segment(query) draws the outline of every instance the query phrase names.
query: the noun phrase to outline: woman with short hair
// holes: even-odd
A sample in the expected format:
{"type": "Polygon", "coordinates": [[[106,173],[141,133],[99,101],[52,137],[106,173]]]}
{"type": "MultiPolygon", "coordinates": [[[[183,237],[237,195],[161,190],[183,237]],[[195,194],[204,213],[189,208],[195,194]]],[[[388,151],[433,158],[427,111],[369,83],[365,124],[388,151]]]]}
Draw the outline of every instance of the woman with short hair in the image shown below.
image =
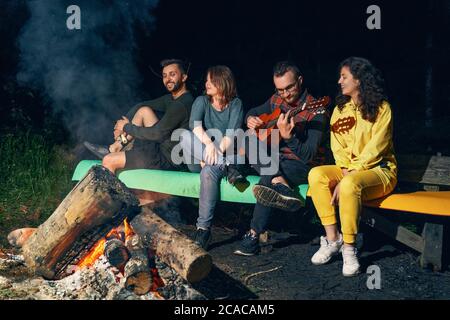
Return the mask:
{"type": "Polygon", "coordinates": [[[206,73],[205,94],[196,98],[193,104],[190,119],[190,127],[191,131],[183,133],[181,137],[181,146],[183,150],[183,155],[190,171],[199,172],[201,181],[199,203],[199,216],[197,222],[197,229],[194,240],[206,250],[211,237],[210,229],[216,204],[220,197],[219,192],[221,179],[226,175],[231,183],[244,178],[232,164],[244,163],[245,157],[236,155],[233,141],[235,130],[241,128],[243,120],[243,110],[242,101],[238,98],[235,79],[231,70],[226,66],[218,65],[209,68],[206,73]]]}

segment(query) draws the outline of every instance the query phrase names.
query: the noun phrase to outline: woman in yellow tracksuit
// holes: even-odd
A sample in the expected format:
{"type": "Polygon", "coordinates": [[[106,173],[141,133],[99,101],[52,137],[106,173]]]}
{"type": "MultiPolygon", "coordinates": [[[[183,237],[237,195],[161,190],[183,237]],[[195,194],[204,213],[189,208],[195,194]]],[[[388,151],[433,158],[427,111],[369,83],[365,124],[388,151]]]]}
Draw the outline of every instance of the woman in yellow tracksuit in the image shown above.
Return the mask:
{"type": "Polygon", "coordinates": [[[320,166],[312,169],[308,177],[312,199],[326,233],[326,237],[321,237],[321,246],[311,259],[312,263],[318,265],[324,264],[341,251],[343,258],[343,276],[352,276],[359,273],[359,265],[355,243],[360,215],[363,201],[382,197],[390,193],[395,187],[397,180],[397,169],[392,139],[393,129],[392,111],[385,94],[383,80],[378,70],[366,59],[351,56],[340,64],[340,77],[338,82],[341,88],[341,92],[336,99],[337,105],[334,110],[331,119],[331,147],[335,161],[335,165],[320,166]],[[339,205],[339,211],[342,234],[338,230],[335,207],[339,205]]]}

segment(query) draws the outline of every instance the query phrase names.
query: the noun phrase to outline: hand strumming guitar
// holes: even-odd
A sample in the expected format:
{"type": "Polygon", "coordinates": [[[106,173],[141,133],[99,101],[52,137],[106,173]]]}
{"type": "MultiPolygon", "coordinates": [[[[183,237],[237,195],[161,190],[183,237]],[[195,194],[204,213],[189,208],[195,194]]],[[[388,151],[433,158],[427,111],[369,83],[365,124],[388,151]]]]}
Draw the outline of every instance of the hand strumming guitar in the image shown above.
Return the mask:
{"type": "Polygon", "coordinates": [[[286,114],[281,113],[277,121],[277,126],[279,130],[280,134],[283,139],[290,139],[292,136],[292,131],[295,125],[294,121],[294,117],[289,118],[290,113],[290,109],[286,114]]]}

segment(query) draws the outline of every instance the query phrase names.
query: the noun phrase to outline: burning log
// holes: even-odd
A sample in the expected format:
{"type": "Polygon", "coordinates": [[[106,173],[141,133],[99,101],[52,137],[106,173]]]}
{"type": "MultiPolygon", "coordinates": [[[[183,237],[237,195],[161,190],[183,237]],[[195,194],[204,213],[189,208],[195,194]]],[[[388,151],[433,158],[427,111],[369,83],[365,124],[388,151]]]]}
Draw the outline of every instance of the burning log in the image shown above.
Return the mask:
{"type": "Polygon", "coordinates": [[[126,264],[124,269],[125,283],[126,288],[138,295],[142,295],[148,293],[152,287],[153,281],[149,263],[147,248],[145,246],[139,235],[135,234],[128,237],[126,241],[126,246],[130,252],[131,258],[126,264]]]}
{"type": "Polygon", "coordinates": [[[123,269],[130,258],[130,254],[125,244],[121,239],[117,238],[110,238],[105,242],[104,253],[105,257],[107,258],[109,263],[120,270],[124,270],[123,269]]]}
{"type": "Polygon", "coordinates": [[[94,166],[87,174],[72,190],[54,212],[28,239],[22,248],[25,261],[28,267],[36,273],[50,279],[55,279],[63,277],[68,266],[77,264],[101,238],[105,237],[111,230],[121,224],[126,217],[132,218],[139,212],[138,201],[134,195],[108,170],[100,166],[94,166]]]}
{"type": "Polygon", "coordinates": [[[103,253],[107,259],[110,264],[122,271],[126,263],[130,258],[130,254],[124,242],[125,240],[125,232],[119,227],[114,229],[106,236],[103,253]]]}
{"type": "Polygon", "coordinates": [[[185,235],[164,221],[148,207],[142,207],[142,212],[131,221],[131,225],[135,233],[139,234],[142,238],[145,244],[155,251],[162,261],[171,267],[183,278],[189,282],[193,283],[201,280],[207,276],[211,269],[212,265],[212,259],[210,255],[185,235]]]}

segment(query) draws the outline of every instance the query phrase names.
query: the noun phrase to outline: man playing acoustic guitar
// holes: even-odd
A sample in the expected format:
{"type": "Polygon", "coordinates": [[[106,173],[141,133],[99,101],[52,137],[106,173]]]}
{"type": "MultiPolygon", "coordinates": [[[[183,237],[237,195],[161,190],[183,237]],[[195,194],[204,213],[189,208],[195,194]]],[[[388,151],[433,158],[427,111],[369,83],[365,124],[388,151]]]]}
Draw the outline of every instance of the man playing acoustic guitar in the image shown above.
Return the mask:
{"type": "MultiPolygon", "coordinates": [[[[248,128],[254,130],[276,128],[271,135],[279,133],[279,142],[279,161],[278,172],[271,175],[265,175],[260,161],[250,164],[261,176],[259,183],[254,187],[253,192],[257,200],[254,210],[250,229],[244,236],[239,247],[234,253],[240,255],[255,255],[259,249],[258,237],[260,233],[264,232],[270,215],[273,208],[288,211],[295,211],[304,206],[304,202],[298,196],[294,189],[301,184],[306,184],[308,180],[308,173],[313,166],[325,163],[325,147],[329,118],[326,108],[329,102],[328,96],[320,102],[307,93],[307,89],[302,89],[303,78],[297,66],[290,62],[284,61],[276,64],[273,71],[273,79],[275,87],[275,94],[262,105],[249,110],[245,119],[248,128]]],[[[245,147],[248,159],[251,148],[245,147]]]]}

